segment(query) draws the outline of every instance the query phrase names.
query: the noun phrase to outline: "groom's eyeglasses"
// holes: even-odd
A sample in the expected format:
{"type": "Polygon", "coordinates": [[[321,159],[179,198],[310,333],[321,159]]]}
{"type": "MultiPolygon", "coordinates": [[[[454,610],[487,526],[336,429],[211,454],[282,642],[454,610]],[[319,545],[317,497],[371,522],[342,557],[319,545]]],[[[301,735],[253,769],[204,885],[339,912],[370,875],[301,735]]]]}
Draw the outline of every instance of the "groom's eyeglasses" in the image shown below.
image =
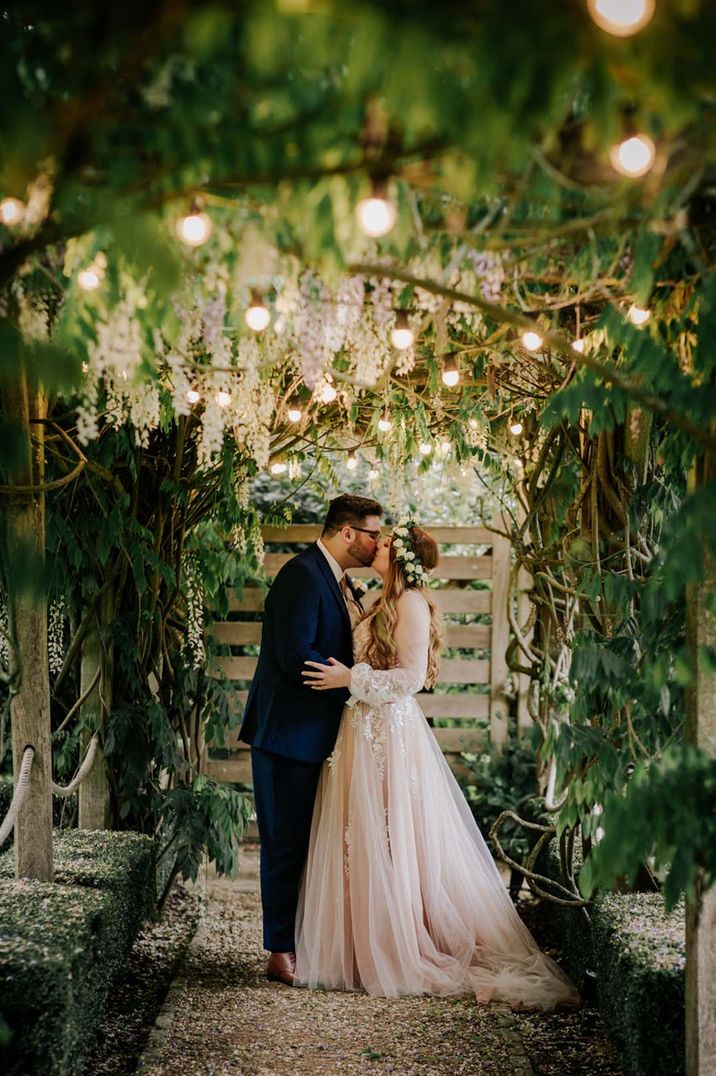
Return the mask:
{"type": "Polygon", "coordinates": [[[373,540],[377,542],[381,539],[382,535],[381,531],[376,531],[364,528],[354,526],[350,529],[364,533],[368,534],[373,540]]]}

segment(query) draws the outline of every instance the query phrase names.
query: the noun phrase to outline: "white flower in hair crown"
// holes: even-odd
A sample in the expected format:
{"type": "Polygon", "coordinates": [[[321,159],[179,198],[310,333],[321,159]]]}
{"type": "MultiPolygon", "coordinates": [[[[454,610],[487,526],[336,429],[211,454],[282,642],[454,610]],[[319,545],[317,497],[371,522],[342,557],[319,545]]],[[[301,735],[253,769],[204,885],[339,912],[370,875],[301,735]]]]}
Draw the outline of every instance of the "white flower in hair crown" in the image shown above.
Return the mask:
{"type": "Polygon", "coordinates": [[[416,525],[411,519],[400,519],[392,531],[392,546],[394,550],[396,560],[400,563],[408,582],[421,586],[427,585],[429,578],[429,574],[420,561],[410,546],[410,530],[416,525]]]}

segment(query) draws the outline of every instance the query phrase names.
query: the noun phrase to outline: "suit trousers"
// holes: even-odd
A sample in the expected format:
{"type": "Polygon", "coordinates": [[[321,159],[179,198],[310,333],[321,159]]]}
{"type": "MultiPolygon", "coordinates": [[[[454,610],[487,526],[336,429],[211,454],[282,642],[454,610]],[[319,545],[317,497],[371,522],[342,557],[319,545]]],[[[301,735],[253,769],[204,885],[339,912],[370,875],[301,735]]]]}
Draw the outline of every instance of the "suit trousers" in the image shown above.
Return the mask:
{"type": "Polygon", "coordinates": [[[277,755],[252,747],[251,751],[255,801],[260,844],[260,878],[263,913],[263,947],[272,952],[290,952],[295,950],[294,930],[299,889],[308,849],[314,804],[322,763],[309,763],[277,755]]]}

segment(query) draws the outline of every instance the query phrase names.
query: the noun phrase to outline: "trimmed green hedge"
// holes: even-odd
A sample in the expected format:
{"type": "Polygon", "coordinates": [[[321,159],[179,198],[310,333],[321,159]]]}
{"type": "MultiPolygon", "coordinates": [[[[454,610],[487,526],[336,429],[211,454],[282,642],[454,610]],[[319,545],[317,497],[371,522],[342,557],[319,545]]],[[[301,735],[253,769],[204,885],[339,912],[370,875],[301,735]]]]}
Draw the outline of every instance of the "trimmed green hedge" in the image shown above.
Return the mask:
{"type": "MultiPolygon", "coordinates": [[[[596,972],[599,1004],[607,1032],[623,1054],[627,1072],[633,1076],[678,1076],[685,1071],[685,915],[683,903],[666,915],[662,895],[654,893],[606,893],[598,894],[590,910],[591,928],[574,909],[555,907],[554,916],[567,971],[579,985],[588,967],[596,972]]],[[[561,880],[559,858],[554,842],[539,860],[537,870],[553,878],[561,880]]]]}
{"type": "Polygon", "coordinates": [[[55,882],[15,881],[13,852],[0,856],[0,1019],[4,1019],[13,1033],[9,1043],[0,1050],[0,1066],[5,1076],[72,1076],[81,1071],[102,1018],[105,1000],[113,981],[122,968],[144,918],[152,911],[154,903],[154,840],[136,833],[101,831],[64,831],[54,834],[55,882]]]}

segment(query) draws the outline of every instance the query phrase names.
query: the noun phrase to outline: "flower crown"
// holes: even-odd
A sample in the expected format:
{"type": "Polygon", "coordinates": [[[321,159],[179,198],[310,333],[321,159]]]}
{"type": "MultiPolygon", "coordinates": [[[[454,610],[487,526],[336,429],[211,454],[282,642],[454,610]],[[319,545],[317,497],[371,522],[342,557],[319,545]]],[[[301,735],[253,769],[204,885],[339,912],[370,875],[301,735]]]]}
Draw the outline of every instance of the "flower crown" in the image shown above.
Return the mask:
{"type": "Polygon", "coordinates": [[[400,563],[408,582],[421,586],[427,585],[429,578],[429,574],[411,547],[410,536],[410,530],[418,525],[413,521],[408,519],[400,519],[392,531],[392,546],[394,550],[395,559],[400,563]]]}

